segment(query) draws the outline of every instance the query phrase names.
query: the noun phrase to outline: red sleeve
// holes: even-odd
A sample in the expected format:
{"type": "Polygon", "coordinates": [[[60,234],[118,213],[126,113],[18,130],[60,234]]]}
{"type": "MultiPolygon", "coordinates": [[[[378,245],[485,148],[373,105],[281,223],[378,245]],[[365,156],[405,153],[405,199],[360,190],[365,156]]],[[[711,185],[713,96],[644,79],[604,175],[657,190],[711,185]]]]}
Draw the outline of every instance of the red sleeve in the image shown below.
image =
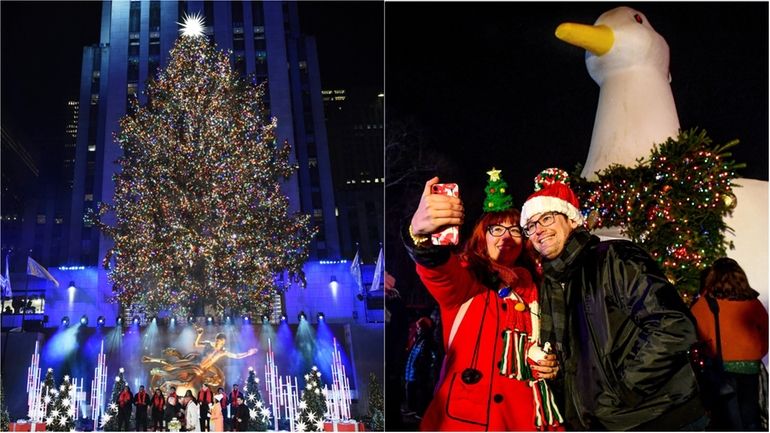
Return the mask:
{"type": "Polygon", "coordinates": [[[429,268],[416,264],[416,270],[423,283],[442,309],[457,309],[466,301],[484,290],[483,286],[477,282],[471,272],[465,267],[461,263],[457,255],[452,253],[447,262],[437,267],[429,268]]]}

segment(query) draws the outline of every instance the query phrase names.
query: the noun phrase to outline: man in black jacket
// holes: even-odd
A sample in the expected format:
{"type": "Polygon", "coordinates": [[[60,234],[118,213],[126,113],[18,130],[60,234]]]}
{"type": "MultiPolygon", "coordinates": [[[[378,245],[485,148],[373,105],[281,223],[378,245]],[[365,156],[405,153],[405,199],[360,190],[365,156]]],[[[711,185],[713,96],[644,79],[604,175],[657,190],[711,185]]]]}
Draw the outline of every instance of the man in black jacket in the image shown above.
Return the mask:
{"type": "Polygon", "coordinates": [[[663,274],[654,259],[632,242],[620,240],[602,242],[583,228],[578,200],[569,186],[567,172],[548,168],[535,179],[536,192],[527,199],[521,211],[521,225],[542,259],[543,277],[540,293],[541,319],[540,339],[555,345],[563,373],[556,381],[555,387],[568,424],[575,429],[606,430],[703,430],[708,421],[701,403],[694,374],[689,363],[688,350],[696,340],[694,320],[676,290],[663,274]]]}

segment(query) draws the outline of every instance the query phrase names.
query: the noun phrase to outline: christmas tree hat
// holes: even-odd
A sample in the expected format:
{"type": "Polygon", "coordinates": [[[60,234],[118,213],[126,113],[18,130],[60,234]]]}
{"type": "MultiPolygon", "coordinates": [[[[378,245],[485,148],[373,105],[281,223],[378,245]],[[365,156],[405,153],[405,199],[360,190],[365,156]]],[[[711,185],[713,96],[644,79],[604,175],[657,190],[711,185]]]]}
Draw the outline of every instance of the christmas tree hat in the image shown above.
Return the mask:
{"type": "Polygon", "coordinates": [[[484,212],[498,212],[507,210],[513,207],[513,200],[507,190],[508,186],[506,182],[500,176],[501,170],[496,170],[493,166],[492,170],[488,171],[489,179],[485,190],[486,194],[486,198],[484,201],[484,212]]]}

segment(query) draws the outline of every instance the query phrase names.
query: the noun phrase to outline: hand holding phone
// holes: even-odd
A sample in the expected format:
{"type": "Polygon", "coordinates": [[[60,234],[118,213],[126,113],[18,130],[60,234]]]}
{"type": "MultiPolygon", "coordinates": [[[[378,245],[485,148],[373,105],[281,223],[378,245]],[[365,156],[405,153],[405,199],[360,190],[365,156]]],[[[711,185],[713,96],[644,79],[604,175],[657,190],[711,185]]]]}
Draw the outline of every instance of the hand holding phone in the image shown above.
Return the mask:
{"type": "MultiPolygon", "coordinates": [[[[459,226],[450,226],[437,233],[433,233],[431,236],[431,243],[434,245],[457,245],[459,242],[459,226]]],[[[455,183],[437,183],[432,186],[432,194],[441,194],[453,197],[459,198],[459,186],[455,183]]]]}

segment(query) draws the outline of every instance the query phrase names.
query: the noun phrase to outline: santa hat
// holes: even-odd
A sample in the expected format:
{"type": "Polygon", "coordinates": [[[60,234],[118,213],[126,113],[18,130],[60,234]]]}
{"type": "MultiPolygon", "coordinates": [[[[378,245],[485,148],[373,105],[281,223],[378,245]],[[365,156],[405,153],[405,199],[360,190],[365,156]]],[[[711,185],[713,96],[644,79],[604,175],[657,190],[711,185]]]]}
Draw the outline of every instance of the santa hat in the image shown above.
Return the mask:
{"type": "Polygon", "coordinates": [[[521,215],[521,226],[525,226],[528,219],[534,215],[547,212],[558,212],[567,216],[571,220],[573,220],[580,224],[584,222],[579,210],[580,206],[577,197],[573,191],[569,186],[569,174],[563,170],[556,168],[550,168],[541,172],[535,179],[535,192],[529,196],[522,208],[521,215]]]}

